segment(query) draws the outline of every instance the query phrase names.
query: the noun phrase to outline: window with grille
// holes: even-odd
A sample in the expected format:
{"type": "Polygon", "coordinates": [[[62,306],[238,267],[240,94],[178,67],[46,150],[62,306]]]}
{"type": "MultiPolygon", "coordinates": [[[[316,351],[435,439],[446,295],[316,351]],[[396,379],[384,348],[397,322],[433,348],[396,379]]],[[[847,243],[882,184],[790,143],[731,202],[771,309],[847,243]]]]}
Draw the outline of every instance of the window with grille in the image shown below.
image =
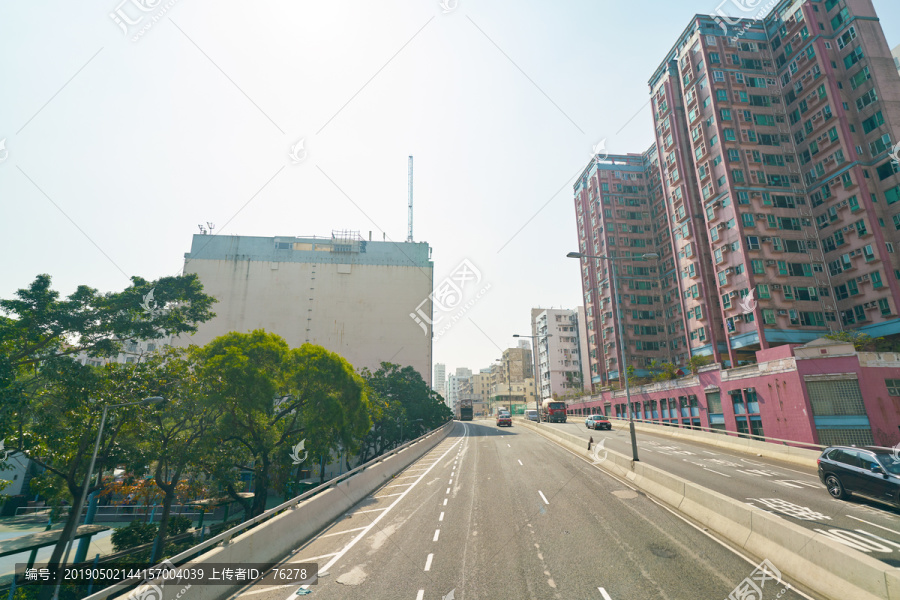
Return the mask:
{"type": "Polygon", "coordinates": [[[887,387],[889,395],[894,396],[900,396],[900,379],[886,379],[885,383],[887,387]]]}
{"type": "Polygon", "coordinates": [[[867,429],[818,429],[819,444],[828,446],[837,445],[855,445],[860,446],[873,445],[874,441],[871,430],[867,429]]]}
{"type": "Polygon", "coordinates": [[[806,385],[810,396],[812,412],[814,416],[866,415],[858,380],[850,380],[822,381],[807,381],[806,385]]]}

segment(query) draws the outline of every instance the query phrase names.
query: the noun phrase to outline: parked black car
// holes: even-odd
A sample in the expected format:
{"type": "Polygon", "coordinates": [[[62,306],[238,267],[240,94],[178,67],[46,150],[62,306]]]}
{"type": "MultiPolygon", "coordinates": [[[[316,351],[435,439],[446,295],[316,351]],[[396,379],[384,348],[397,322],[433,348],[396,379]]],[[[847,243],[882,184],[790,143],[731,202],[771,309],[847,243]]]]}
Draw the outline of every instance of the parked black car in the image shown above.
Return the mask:
{"type": "Polygon", "coordinates": [[[839,499],[846,499],[851,493],[894,505],[900,509],[900,457],[897,452],[889,449],[872,447],[834,446],[825,449],[817,461],[819,478],[833,497],[839,499]]]}

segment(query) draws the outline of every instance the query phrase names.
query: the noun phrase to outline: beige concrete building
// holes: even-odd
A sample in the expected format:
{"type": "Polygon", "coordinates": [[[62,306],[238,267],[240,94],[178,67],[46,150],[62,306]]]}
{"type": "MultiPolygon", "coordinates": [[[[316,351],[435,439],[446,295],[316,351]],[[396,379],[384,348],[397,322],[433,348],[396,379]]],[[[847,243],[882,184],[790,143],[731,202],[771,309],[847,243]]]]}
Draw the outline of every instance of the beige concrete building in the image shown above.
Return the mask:
{"type": "Polygon", "coordinates": [[[430,387],[432,379],[432,314],[433,266],[429,244],[423,242],[403,243],[368,241],[353,232],[336,233],[329,237],[267,237],[194,235],[190,252],[185,255],[184,273],[197,273],[207,293],[219,300],[212,308],[218,316],[200,326],[195,335],[177,340],[176,344],[203,344],[228,332],[263,329],[282,336],[292,348],[307,342],[320,345],[343,356],[356,368],[377,369],[383,360],[415,368],[430,387]]]}

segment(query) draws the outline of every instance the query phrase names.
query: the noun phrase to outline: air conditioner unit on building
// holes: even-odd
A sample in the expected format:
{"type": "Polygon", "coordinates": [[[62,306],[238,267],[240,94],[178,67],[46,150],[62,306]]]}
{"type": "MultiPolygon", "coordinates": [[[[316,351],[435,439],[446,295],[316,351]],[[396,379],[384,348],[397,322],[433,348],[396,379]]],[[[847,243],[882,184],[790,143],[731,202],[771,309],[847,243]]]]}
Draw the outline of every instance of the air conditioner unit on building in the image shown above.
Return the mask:
{"type": "Polygon", "coordinates": [[[731,268],[727,268],[729,269],[725,269],[725,273],[726,275],[730,275],[733,274],[733,269],[731,268]]]}
{"type": "Polygon", "coordinates": [[[761,213],[757,213],[759,214],[756,214],[756,218],[760,220],[764,220],[766,219],[766,215],[761,213]]]}
{"type": "Polygon", "coordinates": [[[785,316],[788,314],[787,311],[788,310],[779,309],[776,313],[780,316],[785,316]]]}
{"type": "Polygon", "coordinates": [[[864,281],[868,281],[870,278],[869,274],[865,274],[858,277],[857,280],[861,282],[864,281]]]}
{"type": "Polygon", "coordinates": [[[779,290],[783,287],[779,284],[773,284],[772,287],[773,290],[779,290]]]}
{"type": "Polygon", "coordinates": [[[740,314],[733,316],[733,319],[735,322],[739,322],[743,321],[743,316],[740,314]]]}
{"type": "Polygon", "coordinates": [[[771,238],[769,237],[762,237],[761,240],[763,243],[770,242],[771,242],[771,238]]]}
{"type": "Polygon", "coordinates": [[[766,260],[766,263],[764,263],[768,266],[774,266],[776,265],[776,261],[774,260],[766,260]]]}

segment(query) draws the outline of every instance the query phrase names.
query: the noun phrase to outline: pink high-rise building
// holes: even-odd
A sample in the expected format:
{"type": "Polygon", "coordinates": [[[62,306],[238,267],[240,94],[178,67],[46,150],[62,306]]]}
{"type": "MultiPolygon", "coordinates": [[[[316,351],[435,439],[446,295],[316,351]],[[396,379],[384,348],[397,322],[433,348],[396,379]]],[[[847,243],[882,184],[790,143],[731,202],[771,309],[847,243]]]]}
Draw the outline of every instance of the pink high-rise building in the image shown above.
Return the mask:
{"type": "Polygon", "coordinates": [[[625,344],[628,365],[644,376],[653,360],[684,365],[690,356],[705,355],[726,368],[757,363],[758,352],[786,344],[804,344],[830,333],[852,330],[878,337],[900,336],[900,256],[900,167],[895,146],[900,140],[900,76],[870,0],[782,0],[761,20],[694,16],[649,80],[655,141],[645,153],[596,158],[574,185],[580,252],[614,257],[622,315],[616,314],[605,260],[582,259],[582,281],[587,314],[592,382],[601,386],[618,377],[619,344],[625,344]],[[625,325],[624,341],[619,339],[618,319],[625,325]],[[648,261],[636,258],[647,253],[659,256],[648,261]]]}

